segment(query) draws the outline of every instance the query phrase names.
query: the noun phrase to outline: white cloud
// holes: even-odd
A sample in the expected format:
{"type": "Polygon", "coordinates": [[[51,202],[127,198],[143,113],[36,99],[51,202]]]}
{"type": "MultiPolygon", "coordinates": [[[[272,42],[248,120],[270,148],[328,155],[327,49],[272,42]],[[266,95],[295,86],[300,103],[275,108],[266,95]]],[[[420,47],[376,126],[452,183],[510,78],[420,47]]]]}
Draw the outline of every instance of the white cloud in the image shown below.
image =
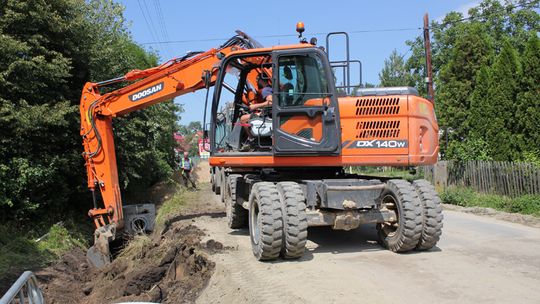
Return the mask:
{"type": "MultiPolygon", "coordinates": [[[[470,9],[479,5],[482,2],[479,0],[475,0],[468,3],[462,5],[457,8],[452,10],[453,11],[459,12],[463,14],[464,17],[468,17],[469,16],[468,13],[469,9],[470,9]]],[[[437,18],[436,19],[437,22],[441,23],[446,15],[447,14],[440,16],[437,18]]]]}

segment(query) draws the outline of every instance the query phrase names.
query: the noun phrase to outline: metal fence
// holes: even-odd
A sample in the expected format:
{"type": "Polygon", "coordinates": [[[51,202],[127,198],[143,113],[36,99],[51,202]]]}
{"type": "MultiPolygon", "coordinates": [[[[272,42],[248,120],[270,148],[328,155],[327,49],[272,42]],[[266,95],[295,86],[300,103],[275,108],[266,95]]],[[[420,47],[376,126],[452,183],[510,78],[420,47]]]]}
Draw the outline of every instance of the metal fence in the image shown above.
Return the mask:
{"type": "Polygon", "coordinates": [[[445,188],[449,186],[463,186],[472,188],[478,192],[487,193],[493,193],[512,197],[516,197],[528,194],[540,195],[540,167],[533,164],[527,163],[499,162],[495,161],[439,161],[435,166],[424,166],[419,168],[424,177],[429,180],[437,187],[445,188]]]}
{"type": "Polygon", "coordinates": [[[31,271],[25,271],[11,287],[6,293],[0,300],[0,304],[23,303],[37,304],[41,304],[45,303],[44,300],[43,295],[37,283],[37,279],[31,271]]]}

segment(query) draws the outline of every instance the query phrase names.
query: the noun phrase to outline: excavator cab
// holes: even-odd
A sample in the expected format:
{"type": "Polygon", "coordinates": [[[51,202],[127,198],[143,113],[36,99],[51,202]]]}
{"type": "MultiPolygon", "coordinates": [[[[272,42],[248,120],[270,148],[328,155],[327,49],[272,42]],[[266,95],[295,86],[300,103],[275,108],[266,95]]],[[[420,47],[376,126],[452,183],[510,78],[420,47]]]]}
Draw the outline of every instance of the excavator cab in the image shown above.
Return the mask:
{"type": "Polygon", "coordinates": [[[271,50],[264,52],[232,54],[221,63],[212,105],[211,146],[211,155],[234,155],[256,156],[251,152],[258,152],[257,155],[337,155],[341,152],[338,109],[332,73],[326,55],[320,49],[312,47],[282,50],[271,50]],[[255,110],[249,110],[249,104],[262,102],[260,94],[260,87],[256,87],[256,78],[262,76],[272,87],[272,103],[270,107],[262,107],[255,110]],[[248,113],[250,118],[248,123],[240,123],[241,113],[248,113]],[[223,119],[223,111],[226,107],[231,112],[230,119],[223,119]],[[249,99],[250,92],[259,91],[255,99],[249,99]],[[251,145],[248,149],[244,149],[247,142],[251,145]],[[222,130],[230,130],[229,134],[222,130]]]}

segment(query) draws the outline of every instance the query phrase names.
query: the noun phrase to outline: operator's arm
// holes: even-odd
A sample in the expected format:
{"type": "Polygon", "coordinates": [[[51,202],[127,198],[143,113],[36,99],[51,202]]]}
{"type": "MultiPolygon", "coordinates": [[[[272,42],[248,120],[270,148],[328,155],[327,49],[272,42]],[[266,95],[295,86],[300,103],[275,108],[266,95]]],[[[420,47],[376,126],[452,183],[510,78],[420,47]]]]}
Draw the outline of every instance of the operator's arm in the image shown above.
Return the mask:
{"type": "Polygon", "coordinates": [[[268,107],[272,105],[272,97],[271,95],[267,97],[265,102],[252,104],[249,107],[251,111],[253,111],[260,108],[267,107],[268,107]]]}
{"type": "Polygon", "coordinates": [[[265,102],[252,104],[249,106],[251,111],[261,108],[266,107],[268,107],[272,105],[272,94],[273,92],[271,87],[266,87],[261,90],[261,95],[264,101],[265,102]]]}

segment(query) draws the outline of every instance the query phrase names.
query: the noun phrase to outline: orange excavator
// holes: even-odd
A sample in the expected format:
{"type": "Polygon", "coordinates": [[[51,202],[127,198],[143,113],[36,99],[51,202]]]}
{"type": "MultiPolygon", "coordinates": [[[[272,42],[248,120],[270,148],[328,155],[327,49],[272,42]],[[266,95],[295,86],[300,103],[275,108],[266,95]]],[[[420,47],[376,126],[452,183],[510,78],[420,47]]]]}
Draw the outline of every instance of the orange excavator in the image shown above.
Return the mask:
{"type": "MultiPolygon", "coordinates": [[[[125,223],[124,210],[118,180],[112,122],[114,117],[138,110],[183,94],[202,89],[214,89],[210,102],[210,124],[204,135],[209,139],[212,189],[225,202],[228,226],[233,229],[249,227],[254,257],[260,260],[299,258],[304,254],[308,226],[330,226],[334,229],[352,230],[365,223],[376,223],[381,244],[395,252],[430,249],[436,244],[441,234],[442,216],[440,201],[432,185],[424,180],[409,181],[359,175],[345,172],[347,166],[399,166],[406,167],[435,164],[438,153],[438,128],[432,102],[420,97],[415,89],[406,87],[365,89],[347,86],[336,88],[334,73],[337,67],[344,67],[349,72],[351,60],[330,63],[327,49],[317,46],[315,39],[285,46],[264,47],[243,32],[239,32],[218,48],[202,52],[193,52],[150,69],[132,71],[119,78],[85,85],[81,97],[81,127],[89,188],[94,198],[94,208],[88,212],[96,227],[94,244],[87,255],[97,267],[110,262],[109,242],[134,223],[125,223]],[[114,83],[134,82],[102,95],[100,88],[114,83]],[[250,105],[265,102],[255,110],[250,105]],[[248,122],[240,121],[248,114],[248,122]]],[[[304,29],[300,22],[296,27],[300,38],[304,29]]]]}

